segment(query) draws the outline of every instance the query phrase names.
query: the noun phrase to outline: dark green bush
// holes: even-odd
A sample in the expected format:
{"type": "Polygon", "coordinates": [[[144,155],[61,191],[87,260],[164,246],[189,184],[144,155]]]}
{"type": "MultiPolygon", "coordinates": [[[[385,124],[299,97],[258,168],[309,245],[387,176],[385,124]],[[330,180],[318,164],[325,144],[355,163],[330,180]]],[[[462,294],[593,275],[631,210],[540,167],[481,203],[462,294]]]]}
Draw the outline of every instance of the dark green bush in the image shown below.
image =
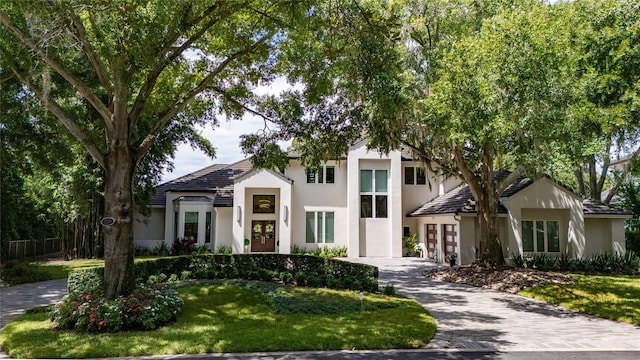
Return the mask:
{"type": "Polygon", "coordinates": [[[591,274],[634,274],[640,270],[640,261],[634,251],[628,251],[623,254],[614,254],[609,252],[595,255],[589,258],[572,259],[568,254],[562,254],[558,257],[551,257],[545,253],[535,254],[529,257],[524,257],[518,254],[512,254],[512,259],[515,267],[529,268],[546,271],[567,271],[591,274]]]}
{"type": "MultiPolygon", "coordinates": [[[[267,281],[280,281],[286,283],[294,283],[299,286],[309,286],[359,290],[374,292],[378,291],[378,271],[376,267],[362,264],[356,264],[334,259],[329,259],[312,256],[277,254],[240,254],[232,255],[210,254],[171,257],[135,263],[135,270],[138,283],[145,283],[150,276],[162,274],[174,274],[182,276],[184,270],[189,273],[188,277],[194,279],[251,279],[267,281]],[[287,274],[285,280],[281,274],[287,274]]],[[[75,270],[70,273],[69,280],[69,287],[70,291],[88,284],[96,287],[102,284],[103,268],[85,270],[75,270]]]]}

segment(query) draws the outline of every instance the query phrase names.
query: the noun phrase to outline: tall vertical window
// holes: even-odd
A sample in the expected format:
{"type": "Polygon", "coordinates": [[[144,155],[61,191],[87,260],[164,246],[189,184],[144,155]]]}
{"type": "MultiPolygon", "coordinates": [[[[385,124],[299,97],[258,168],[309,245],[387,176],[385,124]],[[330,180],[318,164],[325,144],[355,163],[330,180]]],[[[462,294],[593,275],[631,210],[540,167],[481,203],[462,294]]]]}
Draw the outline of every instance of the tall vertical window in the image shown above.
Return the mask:
{"type": "Polygon", "coordinates": [[[523,252],[560,252],[559,221],[529,220],[524,220],[522,223],[522,230],[523,252]]]}
{"type": "Polygon", "coordinates": [[[361,218],[388,218],[387,190],[387,170],[361,170],[360,175],[361,218]]]}
{"type": "Polygon", "coordinates": [[[205,240],[205,244],[206,242],[207,244],[211,242],[212,222],[212,213],[210,212],[206,212],[205,240]]]}
{"type": "Polygon", "coordinates": [[[425,168],[421,167],[416,167],[408,166],[404,168],[404,185],[411,185],[415,184],[420,185],[426,185],[426,172],[425,168]]]}
{"type": "Polygon", "coordinates": [[[335,240],[334,235],[334,212],[306,212],[305,216],[306,220],[306,243],[334,243],[335,240]]]}
{"type": "Polygon", "coordinates": [[[306,170],[307,183],[314,183],[322,184],[320,183],[333,184],[335,181],[335,166],[321,166],[318,170],[314,171],[309,169],[306,170]]]}
{"type": "Polygon", "coordinates": [[[198,212],[185,212],[184,229],[184,238],[193,238],[193,240],[197,242],[198,238],[198,212]]]}

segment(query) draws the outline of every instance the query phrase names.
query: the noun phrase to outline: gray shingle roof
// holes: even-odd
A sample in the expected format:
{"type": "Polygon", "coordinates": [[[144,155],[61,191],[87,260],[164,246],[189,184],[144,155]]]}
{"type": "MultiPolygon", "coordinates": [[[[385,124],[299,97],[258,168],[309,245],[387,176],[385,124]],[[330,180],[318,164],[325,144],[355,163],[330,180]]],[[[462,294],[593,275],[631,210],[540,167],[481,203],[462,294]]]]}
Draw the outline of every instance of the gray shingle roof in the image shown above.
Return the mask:
{"type": "Polygon", "coordinates": [[[592,199],[585,199],[583,202],[583,209],[585,215],[630,215],[633,213],[618,208],[606,205],[592,199]]]}
{"type": "Polygon", "coordinates": [[[229,165],[223,164],[215,164],[160,185],[156,188],[156,192],[151,201],[151,205],[165,205],[167,191],[178,192],[207,192],[213,194],[217,193],[214,202],[214,206],[231,206],[233,198],[233,188],[234,180],[241,176],[252,169],[252,165],[250,159],[245,159],[229,165]]]}
{"type": "MultiPolygon", "coordinates": [[[[465,184],[441,196],[436,197],[410,213],[406,216],[413,217],[436,215],[472,214],[476,212],[474,199],[469,187],[465,184]]],[[[623,210],[602,204],[596,201],[586,198],[583,202],[583,211],[585,215],[628,215],[629,213],[623,210]]],[[[533,183],[534,179],[530,177],[519,177],[506,188],[501,195],[501,197],[509,197],[521,191],[533,183]]],[[[494,174],[494,178],[498,179],[504,178],[511,173],[502,169],[494,174]]],[[[499,202],[498,209],[499,214],[505,214],[509,211],[499,202]]],[[[572,189],[556,181],[545,175],[545,176],[570,192],[574,193],[572,189]]]]}

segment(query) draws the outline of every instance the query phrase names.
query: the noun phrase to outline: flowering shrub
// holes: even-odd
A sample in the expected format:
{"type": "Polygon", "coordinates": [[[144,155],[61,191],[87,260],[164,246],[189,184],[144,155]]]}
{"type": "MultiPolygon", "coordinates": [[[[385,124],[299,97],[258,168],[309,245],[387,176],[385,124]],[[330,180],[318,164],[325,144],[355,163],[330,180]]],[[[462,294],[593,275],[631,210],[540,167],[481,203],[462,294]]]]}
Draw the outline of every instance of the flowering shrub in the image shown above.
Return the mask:
{"type": "Polygon", "coordinates": [[[175,320],[177,316],[181,311],[183,302],[174,288],[168,287],[147,286],[141,285],[131,295],[110,300],[106,299],[101,288],[91,292],[81,293],[74,292],[64,297],[62,301],[56,305],[52,314],[52,320],[59,329],[71,329],[90,332],[116,332],[124,329],[139,330],[151,330],[175,320]]]}

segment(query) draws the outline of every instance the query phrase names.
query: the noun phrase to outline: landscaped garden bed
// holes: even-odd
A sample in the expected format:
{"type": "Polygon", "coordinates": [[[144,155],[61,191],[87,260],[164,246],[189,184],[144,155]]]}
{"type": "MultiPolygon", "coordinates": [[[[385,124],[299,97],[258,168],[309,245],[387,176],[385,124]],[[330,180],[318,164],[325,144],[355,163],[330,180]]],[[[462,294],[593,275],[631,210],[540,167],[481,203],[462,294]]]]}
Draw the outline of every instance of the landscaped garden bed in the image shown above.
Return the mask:
{"type": "Polygon", "coordinates": [[[352,291],[284,286],[271,283],[234,280],[201,280],[195,283],[186,283],[178,291],[184,302],[182,313],[175,322],[153,331],[129,331],[99,334],[55,329],[49,311],[26,314],[7,325],[0,335],[4,350],[14,357],[27,358],[69,358],[211,353],[226,352],[279,351],[412,348],[425,346],[435,333],[435,321],[424,308],[414,301],[403,298],[365,293],[361,302],[359,291],[352,291]]]}
{"type": "MultiPolygon", "coordinates": [[[[302,255],[212,255],[208,254],[165,258],[135,263],[137,279],[144,284],[129,296],[108,300],[102,297],[101,290],[103,267],[72,270],[69,277],[69,295],[58,305],[33,310],[9,323],[0,334],[3,349],[13,357],[28,358],[65,358],[162,355],[190,353],[365,349],[415,348],[425,346],[435,334],[436,327],[434,318],[417,302],[405,298],[378,294],[377,267],[302,255]]],[[[385,288],[385,293],[393,293],[392,289],[385,288]]]]}

